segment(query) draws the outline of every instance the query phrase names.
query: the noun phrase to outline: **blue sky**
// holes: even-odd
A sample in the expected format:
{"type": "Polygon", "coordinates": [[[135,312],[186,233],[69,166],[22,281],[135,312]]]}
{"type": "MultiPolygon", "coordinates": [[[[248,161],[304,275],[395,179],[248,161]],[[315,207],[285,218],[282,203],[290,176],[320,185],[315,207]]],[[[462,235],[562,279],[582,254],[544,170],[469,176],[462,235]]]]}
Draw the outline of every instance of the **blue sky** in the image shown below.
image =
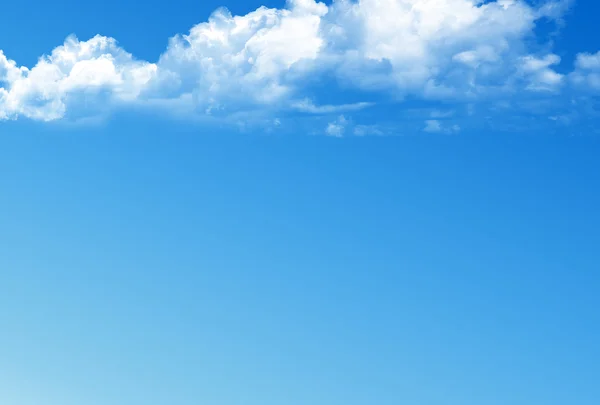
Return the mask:
{"type": "Polygon", "coordinates": [[[598,6],[589,0],[565,3],[486,2],[478,7],[465,0],[423,2],[366,0],[358,5],[272,2],[256,24],[257,31],[239,41],[231,24],[248,21],[221,13],[208,35],[204,23],[220,5],[239,17],[255,11],[261,4],[149,3],[142,7],[109,1],[98,7],[75,2],[12,4],[4,6],[0,35],[2,92],[0,136],[0,401],[4,405],[176,405],[382,404],[464,405],[597,404],[599,395],[600,223],[598,101],[596,54],[600,47],[594,28],[598,6]],[[197,27],[188,44],[167,39],[197,27]],[[207,46],[207,36],[226,39],[227,46],[207,46]],[[420,15],[392,8],[410,2],[420,15]],[[427,83],[443,84],[449,92],[433,93],[427,83]],[[395,23],[386,25],[379,20],[382,9],[395,23]]]}

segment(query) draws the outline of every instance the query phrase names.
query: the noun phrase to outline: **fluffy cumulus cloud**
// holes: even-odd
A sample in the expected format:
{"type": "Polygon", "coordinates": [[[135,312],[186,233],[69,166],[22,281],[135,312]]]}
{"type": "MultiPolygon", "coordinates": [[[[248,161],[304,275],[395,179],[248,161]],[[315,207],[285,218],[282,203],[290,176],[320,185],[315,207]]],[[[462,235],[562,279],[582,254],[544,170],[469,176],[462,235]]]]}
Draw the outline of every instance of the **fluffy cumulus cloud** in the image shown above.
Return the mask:
{"type": "Polygon", "coordinates": [[[333,4],[328,23],[324,24],[331,55],[337,59],[337,70],[342,77],[361,86],[384,89],[391,87],[399,91],[432,98],[449,97],[473,97],[484,92],[493,84],[503,85],[507,74],[506,61],[515,59],[521,52],[522,38],[533,29],[536,18],[536,10],[523,1],[502,0],[493,2],[466,0],[361,0],[355,3],[344,0],[333,4]]]}
{"type": "Polygon", "coordinates": [[[99,103],[101,98],[116,102],[130,102],[137,99],[156,74],[157,68],[155,64],[145,62],[135,61],[132,56],[117,46],[115,39],[97,36],[82,43],[74,37],[69,37],[62,46],[55,48],[50,55],[42,57],[33,68],[20,67],[0,53],[0,81],[4,86],[0,91],[0,118],[22,116],[42,120],[53,120],[64,117],[68,107],[81,108],[81,102],[99,103]]]}
{"type": "MultiPolygon", "coordinates": [[[[206,21],[192,27],[188,34],[171,37],[167,49],[154,61],[141,61],[118,46],[115,39],[98,36],[83,42],[71,37],[31,68],[20,66],[0,52],[0,120],[24,117],[40,120],[55,120],[74,114],[93,114],[102,109],[128,104],[182,108],[195,114],[228,116],[243,111],[259,111],[263,113],[334,114],[324,132],[338,137],[344,134],[347,121],[340,113],[373,108],[372,101],[360,100],[318,104],[318,90],[325,82],[341,94],[378,95],[400,104],[405,97],[456,102],[471,106],[481,103],[509,103],[514,95],[529,94],[556,98],[558,93],[578,89],[600,92],[600,53],[578,55],[571,72],[565,75],[556,71],[561,59],[554,53],[535,48],[535,26],[541,19],[559,21],[571,2],[567,0],[537,1],[511,0],[335,0],[329,5],[313,0],[289,0],[283,9],[261,7],[243,16],[234,16],[225,8],[215,11],[206,21]]],[[[444,126],[432,116],[423,129],[430,132],[456,132],[458,127],[444,126]]]]}
{"type": "Polygon", "coordinates": [[[172,38],[166,51],[159,59],[156,96],[177,96],[191,92],[195,102],[207,112],[236,109],[252,105],[271,105],[289,97],[303,76],[308,73],[319,56],[326,40],[320,35],[321,18],[329,11],[326,5],[309,0],[290,0],[287,9],[270,9],[263,6],[244,16],[232,16],[227,9],[219,9],[210,17],[208,22],[199,24],[192,28],[189,34],[172,38]]]}

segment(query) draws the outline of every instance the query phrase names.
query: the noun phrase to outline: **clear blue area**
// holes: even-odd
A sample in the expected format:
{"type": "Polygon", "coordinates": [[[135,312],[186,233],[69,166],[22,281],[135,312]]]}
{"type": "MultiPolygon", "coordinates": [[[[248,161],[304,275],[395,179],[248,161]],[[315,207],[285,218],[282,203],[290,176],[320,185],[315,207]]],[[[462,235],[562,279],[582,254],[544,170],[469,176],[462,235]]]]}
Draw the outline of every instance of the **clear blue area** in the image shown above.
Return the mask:
{"type": "Polygon", "coordinates": [[[5,405],[312,404],[562,404],[590,405],[598,403],[600,355],[600,275],[598,271],[600,236],[600,139],[594,137],[470,134],[452,137],[438,136],[336,139],[322,137],[216,133],[157,120],[118,118],[102,128],[75,130],[22,122],[3,124],[0,140],[0,326],[0,401],[5,405]]]}
{"type": "MultiPolygon", "coordinates": [[[[519,133],[467,131],[455,136],[432,135],[335,139],[298,133],[283,135],[227,131],[126,112],[99,126],[69,127],[25,121],[0,123],[0,404],[5,405],[568,405],[597,405],[600,392],[600,138],[590,133],[519,133]]],[[[112,36],[137,57],[153,60],[164,50],[167,38],[203,20],[219,4],[194,2],[126,4],[113,0],[102,2],[11,2],[2,6],[1,47],[9,57],[29,66],[73,32],[83,39],[98,33],[112,36]]],[[[599,50],[594,17],[598,4],[581,0],[564,28],[559,49],[574,52],[599,50]]],[[[229,4],[234,13],[244,13],[257,5],[229,4]]]]}

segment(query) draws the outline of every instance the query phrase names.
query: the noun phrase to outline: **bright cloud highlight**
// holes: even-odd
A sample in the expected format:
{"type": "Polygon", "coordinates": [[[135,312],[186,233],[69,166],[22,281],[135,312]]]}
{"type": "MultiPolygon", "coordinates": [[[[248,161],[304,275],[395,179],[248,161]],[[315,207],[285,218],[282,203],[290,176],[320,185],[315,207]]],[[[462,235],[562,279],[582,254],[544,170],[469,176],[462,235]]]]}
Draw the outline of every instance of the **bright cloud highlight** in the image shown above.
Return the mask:
{"type": "MultiPolygon", "coordinates": [[[[346,122],[340,113],[372,108],[372,100],[336,104],[316,102],[320,80],[333,81],[339,92],[350,91],[354,94],[378,94],[400,103],[404,97],[457,102],[472,106],[484,102],[508,100],[518,94],[544,95],[549,98],[566,91],[600,92],[600,53],[578,55],[571,73],[564,75],[555,70],[562,60],[556,55],[530,46],[536,23],[542,19],[560,20],[570,1],[547,1],[534,5],[524,0],[338,0],[329,5],[311,0],[289,0],[284,9],[260,7],[244,16],[233,16],[225,9],[216,10],[208,20],[195,26],[186,34],[171,38],[166,51],[153,62],[139,60],[118,46],[116,39],[100,36],[84,41],[71,37],[31,68],[23,67],[0,52],[0,119],[27,118],[48,121],[60,119],[73,114],[94,114],[104,108],[115,108],[120,105],[157,106],[167,109],[186,105],[186,109],[202,115],[227,115],[245,111],[277,112],[286,111],[307,114],[334,114],[338,117],[327,126],[326,133],[335,136],[344,135],[346,122]]],[[[430,132],[457,132],[457,127],[444,128],[438,120],[427,120],[424,130],[430,132]]]]}

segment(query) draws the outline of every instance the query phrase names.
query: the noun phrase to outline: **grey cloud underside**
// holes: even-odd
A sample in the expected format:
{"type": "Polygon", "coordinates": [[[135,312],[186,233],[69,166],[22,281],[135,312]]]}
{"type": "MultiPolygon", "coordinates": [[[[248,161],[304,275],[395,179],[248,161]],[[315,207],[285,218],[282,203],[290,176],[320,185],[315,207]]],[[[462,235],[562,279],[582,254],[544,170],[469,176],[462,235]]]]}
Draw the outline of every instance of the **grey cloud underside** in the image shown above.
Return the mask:
{"type": "MultiPolygon", "coordinates": [[[[116,39],[98,36],[83,42],[72,36],[31,68],[22,67],[0,52],[0,119],[27,118],[50,121],[74,114],[94,114],[103,108],[130,105],[187,111],[191,114],[226,116],[242,111],[294,111],[309,114],[343,113],[371,107],[367,102],[319,105],[309,97],[307,89],[315,77],[334,78],[338,86],[357,92],[382,93],[399,99],[407,95],[423,99],[475,103],[533,97],[553,98],[582,93],[595,96],[600,92],[600,54],[579,54],[569,75],[556,72],[560,59],[557,55],[528,47],[537,22],[543,19],[559,20],[571,1],[547,1],[534,6],[523,0],[384,0],[336,1],[330,6],[310,0],[290,0],[284,9],[260,8],[244,16],[233,16],[225,9],[218,9],[208,20],[193,27],[188,34],[171,38],[168,47],[156,62],[140,61],[117,45],[116,39]]],[[[332,135],[341,133],[343,125],[338,122],[331,128],[332,135]]],[[[425,129],[435,131],[439,125],[433,119],[425,129]]]]}

